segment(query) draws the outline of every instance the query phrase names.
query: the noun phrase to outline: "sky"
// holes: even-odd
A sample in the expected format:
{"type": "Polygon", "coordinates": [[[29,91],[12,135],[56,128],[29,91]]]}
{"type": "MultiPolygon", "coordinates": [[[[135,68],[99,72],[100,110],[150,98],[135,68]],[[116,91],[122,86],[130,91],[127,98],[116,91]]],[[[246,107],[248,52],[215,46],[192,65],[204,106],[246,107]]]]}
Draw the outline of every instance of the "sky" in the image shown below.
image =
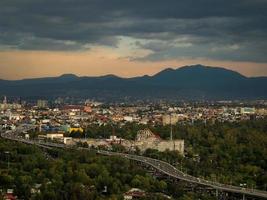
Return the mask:
{"type": "Polygon", "coordinates": [[[140,76],[145,74],[152,75],[163,69],[170,67],[177,68],[186,65],[200,64],[212,66],[218,66],[237,71],[247,76],[267,76],[267,0],[120,0],[0,0],[0,79],[18,79],[38,77],[57,76],[62,74],[71,73],[81,76],[96,76],[110,74],[114,74],[124,77],[140,76]]]}

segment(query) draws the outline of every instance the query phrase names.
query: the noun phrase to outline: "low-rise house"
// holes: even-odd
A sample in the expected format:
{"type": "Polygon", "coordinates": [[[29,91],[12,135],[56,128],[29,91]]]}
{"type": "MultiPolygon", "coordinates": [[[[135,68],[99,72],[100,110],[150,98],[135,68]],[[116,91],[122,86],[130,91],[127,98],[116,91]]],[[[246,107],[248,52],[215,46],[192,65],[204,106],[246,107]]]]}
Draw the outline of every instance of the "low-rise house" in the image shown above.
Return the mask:
{"type": "Polygon", "coordinates": [[[3,199],[6,200],[17,200],[17,195],[16,197],[13,193],[13,189],[8,189],[6,194],[4,195],[3,199]]]}
{"type": "Polygon", "coordinates": [[[124,200],[127,200],[138,199],[142,198],[146,196],[146,192],[140,189],[136,188],[133,188],[128,191],[129,192],[124,193],[124,200]]]}

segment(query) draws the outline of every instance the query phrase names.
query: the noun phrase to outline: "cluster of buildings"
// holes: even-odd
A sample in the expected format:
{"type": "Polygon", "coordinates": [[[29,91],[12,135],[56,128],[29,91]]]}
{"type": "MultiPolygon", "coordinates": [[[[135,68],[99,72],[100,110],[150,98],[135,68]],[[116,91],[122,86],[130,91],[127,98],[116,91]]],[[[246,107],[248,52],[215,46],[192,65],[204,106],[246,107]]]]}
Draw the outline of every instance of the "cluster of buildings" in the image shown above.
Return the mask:
{"type": "Polygon", "coordinates": [[[7,102],[7,98],[5,95],[2,103],[0,103],[0,111],[2,110],[6,110],[10,109],[14,110],[15,109],[21,109],[22,105],[21,107],[21,104],[17,103],[9,103],[7,102]]]}
{"type": "MultiPolygon", "coordinates": [[[[142,124],[144,128],[147,125],[166,125],[183,124],[187,123],[192,124],[198,121],[205,123],[210,122],[223,121],[233,122],[267,117],[267,104],[256,104],[252,106],[243,103],[232,105],[227,102],[214,105],[204,104],[188,104],[178,105],[163,103],[138,103],[129,105],[123,104],[104,104],[88,100],[72,104],[65,103],[62,99],[58,98],[52,103],[46,100],[38,100],[31,104],[10,102],[4,97],[0,106],[0,128],[15,129],[18,124],[32,124],[36,126],[36,130],[39,134],[39,139],[57,140],[64,143],[69,144],[73,143],[72,137],[72,133],[78,133],[85,136],[86,130],[90,125],[102,126],[108,124],[114,124],[119,127],[129,123],[142,124]]],[[[119,143],[128,148],[135,146],[143,150],[149,147],[158,149],[163,151],[167,147],[171,150],[178,150],[182,153],[184,148],[183,141],[174,141],[170,136],[170,141],[161,140],[158,136],[147,129],[139,131],[134,141],[125,140],[122,138],[118,138],[114,135],[110,138],[106,138],[99,140],[94,140],[90,139],[90,135],[87,135],[89,145],[99,146],[100,145],[108,145],[112,143],[119,143]]]]}
{"type": "Polygon", "coordinates": [[[121,145],[127,149],[125,150],[130,150],[128,151],[135,150],[136,150],[137,147],[141,152],[143,152],[147,149],[156,149],[160,151],[170,150],[173,151],[177,151],[181,153],[183,156],[184,152],[184,140],[162,140],[158,135],[153,133],[149,130],[149,129],[139,130],[135,139],[136,140],[127,140],[113,135],[109,137],[111,138],[105,139],[74,139],[77,141],[81,142],[85,142],[87,143],[89,147],[108,147],[112,148],[112,145],[117,144],[121,145]]]}

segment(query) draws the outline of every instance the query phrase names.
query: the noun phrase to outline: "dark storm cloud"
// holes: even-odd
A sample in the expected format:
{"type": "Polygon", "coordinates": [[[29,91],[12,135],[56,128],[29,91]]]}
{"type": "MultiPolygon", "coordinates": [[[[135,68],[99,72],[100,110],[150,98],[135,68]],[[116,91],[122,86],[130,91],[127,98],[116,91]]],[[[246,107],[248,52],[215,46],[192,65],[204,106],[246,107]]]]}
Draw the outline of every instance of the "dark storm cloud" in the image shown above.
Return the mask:
{"type": "Polygon", "coordinates": [[[215,59],[263,62],[267,62],[267,0],[261,0],[137,0],[22,0],[1,0],[0,5],[0,48],[5,49],[9,48],[37,50],[82,50],[87,49],[94,45],[106,45],[116,47],[119,41],[118,36],[125,36],[137,39],[145,39],[148,41],[135,44],[140,48],[151,50],[151,54],[143,58],[137,58],[143,60],[152,60],[173,59],[183,57],[201,57],[215,59]]]}

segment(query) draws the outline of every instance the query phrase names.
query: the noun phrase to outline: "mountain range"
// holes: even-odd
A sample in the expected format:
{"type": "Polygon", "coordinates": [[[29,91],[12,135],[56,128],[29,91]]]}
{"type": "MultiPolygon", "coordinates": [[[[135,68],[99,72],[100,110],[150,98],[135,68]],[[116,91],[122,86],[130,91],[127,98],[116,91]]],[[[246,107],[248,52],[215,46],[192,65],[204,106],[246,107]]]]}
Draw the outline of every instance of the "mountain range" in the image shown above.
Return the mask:
{"type": "Polygon", "coordinates": [[[189,100],[238,100],[267,99],[267,77],[247,77],[242,75],[237,72],[222,68],[199,65],[193,65],[191,66],[186,66],[175,69],[168,68],[152,76],[145,75],[145,76],[129,78],[122,78],[114,75],[110,75],[95,77],[81,77],[71,74],[67,74],[57,77],[41,78],[17,80],[13,81],[7,80],[0,80],[0,95],[4,95],[21,97],[44,98],[52,98],[61,96],[68,96],[86,98],[94,98],[106,100],[115,100],[128,98],[139,99],[166,99],[189,100]]]}

